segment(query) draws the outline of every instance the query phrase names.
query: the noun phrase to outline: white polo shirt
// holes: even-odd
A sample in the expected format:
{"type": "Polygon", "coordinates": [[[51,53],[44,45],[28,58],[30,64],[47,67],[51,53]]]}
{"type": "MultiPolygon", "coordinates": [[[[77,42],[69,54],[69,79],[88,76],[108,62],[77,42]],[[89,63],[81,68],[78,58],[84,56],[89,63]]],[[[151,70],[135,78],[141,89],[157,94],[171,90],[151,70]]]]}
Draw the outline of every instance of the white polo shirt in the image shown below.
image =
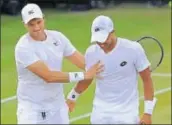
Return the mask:
{"type": "Polygon", "coordinates": [[[17,44],[15,48],[15,57],[17,69],[18,77],[18,85],[17,92],[18,106],[21,107],[36,109],[40,110],[45,109],[45,110],[56,109],[60,108],[61,105],[65,104],[65,101],[63,91],[63,83],[48,83],[48,84],[41,78],[27,69],[26,67],[34,63],[39,60],[40,60],[44,61],[47,66],[48,66],[50,70],[55,71],[61,71],[63,58],[65,56],[69,56],[73,54],[76,50],[74,47],[66,37],[61,33],[56,31],[46,30],[45,29],[45,33],[47,34],[47,39],[44,41],[35,41],[31,38],[29,34],[26,34],[21,37],[17,44]]]}
{"type": "Polygon", "coordinates": [[[131,41],[126,39],[121,38],[117,38],[117,43],[115,47],[110,53],[106,54],[104,52],[98,45],[91,45],[87,50],[85,55],[86,65],[86,70],[87,70],[100,59],[103,62],[105,66],[105,70],[99,75],[103,76],[103,79],[97,79],[96,81],[96,85],[95,96],[93,104],[94,108],[99,109],[102,111],[109,111],[119,113],[130,112],[134,112],[138,115],[138,108],[139,104],[138,99],[138,91],[137,86],[138,82],[137,73],[147,68],[150,64],[146,56],[142,47],[139,43],[131,41]]]}

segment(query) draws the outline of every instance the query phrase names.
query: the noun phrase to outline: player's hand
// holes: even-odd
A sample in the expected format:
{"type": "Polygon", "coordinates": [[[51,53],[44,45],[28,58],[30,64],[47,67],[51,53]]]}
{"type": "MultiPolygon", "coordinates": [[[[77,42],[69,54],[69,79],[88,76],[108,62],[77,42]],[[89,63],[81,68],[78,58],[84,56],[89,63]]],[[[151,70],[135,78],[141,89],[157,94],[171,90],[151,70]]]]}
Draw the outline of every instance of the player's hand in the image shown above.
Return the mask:
{"type": "Polygon", "coordinates": [[[96,78],[101,78],[101,76],[99,76],[100,73],[104,71],[104,64],[100,61],[99,61],[91,67],[85,74],[85,78],[88,79],[92,79],[96,76],[98,77],[96,78]]]}
{"type": "Polygon", "coordinates": [[[142,118],[140,120],[140,124],[145,125],[152,124],[152,120],[151,115],[147,114],[143,114],[142,118]]]}
{"type": "Polygon", "coordinates": [[[73,112],[75,107],[76,102],[72,100],[68,99],[67,98],[66,102],[68,106],[70,112],[73,112]]]}

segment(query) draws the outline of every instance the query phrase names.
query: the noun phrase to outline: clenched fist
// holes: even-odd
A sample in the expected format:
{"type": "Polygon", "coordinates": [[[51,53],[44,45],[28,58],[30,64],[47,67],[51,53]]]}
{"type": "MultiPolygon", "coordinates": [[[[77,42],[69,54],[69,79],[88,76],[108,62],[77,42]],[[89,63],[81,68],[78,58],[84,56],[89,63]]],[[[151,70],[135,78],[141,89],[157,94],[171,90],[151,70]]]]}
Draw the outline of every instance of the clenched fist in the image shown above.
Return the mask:
{"type": "Polygon", "coordinates": [[[140,124],[144,125],[142,124],[146,125],[144,124],[148,125],[152,124],[151,115],[147,114],[143,114],[142,118],[140,120],[140,124]]]}
{"type": "Polygon", "coordinates": [[[70,112],[73,112],[75,107],[76,102],[72,100],[68,99],[67,98],[66,102],[68,106],[70,112]]]}

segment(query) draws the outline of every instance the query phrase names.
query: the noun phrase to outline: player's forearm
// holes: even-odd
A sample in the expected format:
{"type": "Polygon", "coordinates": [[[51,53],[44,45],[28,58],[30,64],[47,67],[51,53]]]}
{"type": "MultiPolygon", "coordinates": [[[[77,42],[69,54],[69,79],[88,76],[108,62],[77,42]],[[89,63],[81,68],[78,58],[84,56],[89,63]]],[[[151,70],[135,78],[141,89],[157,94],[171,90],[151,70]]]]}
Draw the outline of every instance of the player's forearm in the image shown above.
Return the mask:
{"type": "Polygon", "coordinates": [[[154,89],[152,80],[151,75],[150,69],[148,68],[143,71],[141,73],[140,71],[140,75],[143,81],[144,95],[144,113],[147,114],[152,115],[157,99],[154,97],[154,89]]]}
{"type": "Polygon", "coordinates": [[[74,90],[79,94],[83,93],[88,87],[91,83],[93,81],[91,80],[81,80],[83,81],[79,81],[75,87],[74,90]]]}
{"type": "Polygon", "coordinates": [[[148,79],[150,80],[144,81],[144,86],[143,84],[144,88],[144,97],[145,99],[143,100],[153,100],[154,96],[154,89],[152,79],[148,79]]]}
{"type": "Polygon", "coordinates": [[[85,61],[84,57],[80,52],[76,51],[77,52],[73,52],[75,53],[70,56],[66,57],[66,58],[79,68],[85,70],[85,61]]]}
{"type": "Polygon", "coordinates": [[[152,115],[154,108],[156,104],[157,99],[154,97],[154,90],[153,86],[152,79],[149,80],[145,82],[144,83],[144,113],[150,115],[152,115]]]}
{"type": "Polygon", "coordinates": [[[154,96],[154,91],[153,84],[151,76],[150,68],[149,67],[147,68],[141,72],[140,71],[140,75],[141,77],[143,82],[144,96],[144,100],[152,100],[154,96]]]}
{"type": "Polygon", "coordinates": [[[75,88],[72,89],[68,95],[68,97],[67,97],[69,100],[76,101],[77,99],[80,95],[82,93],[87,89],[90,84],[91,84],[92,80],[84,80],[82,81],[81,81],[77,84],[75,88]]]}
{"type": "Polygon", "coordinates": [[[46,76],[45,75],[44,80],[48,83],[58,83],[56,82],[63,83],[68,83],[70,81],[69,78],[69,73],[55,71],[52,71],[48,72],[46,76]]]}

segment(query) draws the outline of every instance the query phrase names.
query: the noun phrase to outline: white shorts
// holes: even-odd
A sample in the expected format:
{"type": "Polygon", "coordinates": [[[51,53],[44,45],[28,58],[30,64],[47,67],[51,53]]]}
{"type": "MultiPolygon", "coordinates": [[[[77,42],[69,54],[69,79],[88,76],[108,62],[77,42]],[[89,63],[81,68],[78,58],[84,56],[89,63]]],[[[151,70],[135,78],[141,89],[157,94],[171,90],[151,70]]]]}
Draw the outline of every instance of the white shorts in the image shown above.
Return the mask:
{"type": "Polygon", "coordinates": [[[135,114],[131,113],[120,113],[120,114],[112,112],[108,111],[110,112],[103,112],[100,110],[96,109],[96,111],[94,108],[91,114],[90,120],[91,124],[138,124],[139,122],[139,116],[135,114]]]}
{"type": "Polygon", "coordinates": [[[17,116],[18,124],[69,124],[69,117],[68,112],[68,108],[65,104],[65,106],[56,111],[42,111],[26,109],[22,108],[18,108],[17,112],[17,116]]]}

